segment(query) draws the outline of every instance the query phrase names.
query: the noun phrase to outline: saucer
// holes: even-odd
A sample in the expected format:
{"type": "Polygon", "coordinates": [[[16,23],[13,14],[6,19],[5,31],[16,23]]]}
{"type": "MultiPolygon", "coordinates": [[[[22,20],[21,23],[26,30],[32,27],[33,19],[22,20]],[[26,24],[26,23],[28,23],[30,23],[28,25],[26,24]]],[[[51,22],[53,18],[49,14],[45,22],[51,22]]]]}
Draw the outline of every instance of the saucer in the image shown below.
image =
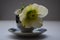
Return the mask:
{"type": "Polygon", "coordinates": [[[40,28],[34,29],[31,33],[27,33],[21,32],[22,31],[16,28],[11,28],[9,29],[8,30],[8,31],[16,35],[21,36],[38,36],[47,31],[48,30],[44,28],[40,28]]]}

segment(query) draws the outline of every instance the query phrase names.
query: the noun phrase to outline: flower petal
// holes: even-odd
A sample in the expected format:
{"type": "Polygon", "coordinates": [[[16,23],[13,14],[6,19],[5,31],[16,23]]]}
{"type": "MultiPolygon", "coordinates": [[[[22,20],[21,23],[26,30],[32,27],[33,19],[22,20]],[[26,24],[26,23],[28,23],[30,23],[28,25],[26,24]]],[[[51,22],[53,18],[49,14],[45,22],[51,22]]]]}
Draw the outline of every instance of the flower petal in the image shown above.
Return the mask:
{"type": "Polygon", "coordinates": [[[43,23],[42,19],[41,18],[37,18],[39,19],[32,24],[32,25],[34,28],[38,28],[42,27],[43,23]]]}
{"type": "Polygon", "coordinates": [[[41,18],[45,17],[48,13],[48,9],[45,7],[41,5],[39,5],[35,3],[34,2],[33,6],[36,6],[38,10],[39,17],[41,18]]]}
{"type": "Polygon", "coordinates": [[[45,7],[41,5],[40,6],[40,14],[41,12],[40,17],[41,18],[45,17],[48,13],[48,9],[45,7]]]}

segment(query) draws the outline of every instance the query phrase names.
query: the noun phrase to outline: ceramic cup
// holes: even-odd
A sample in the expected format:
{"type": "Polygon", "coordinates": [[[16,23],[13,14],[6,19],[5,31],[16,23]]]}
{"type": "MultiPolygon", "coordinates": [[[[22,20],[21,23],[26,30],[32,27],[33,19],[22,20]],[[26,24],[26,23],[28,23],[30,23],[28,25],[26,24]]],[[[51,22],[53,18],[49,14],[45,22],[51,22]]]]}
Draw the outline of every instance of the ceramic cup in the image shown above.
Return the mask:
{"type": "Polygon", "coordinates": [[[19,17],[20,16],[16,15],[16,19],[17,27],[23,32],[28,32],[26,33],[31,32],[32,32],[34,28],[33,27],[29,28],[24,28],[22,25],[20,19],[19,21],[19,17]]]}

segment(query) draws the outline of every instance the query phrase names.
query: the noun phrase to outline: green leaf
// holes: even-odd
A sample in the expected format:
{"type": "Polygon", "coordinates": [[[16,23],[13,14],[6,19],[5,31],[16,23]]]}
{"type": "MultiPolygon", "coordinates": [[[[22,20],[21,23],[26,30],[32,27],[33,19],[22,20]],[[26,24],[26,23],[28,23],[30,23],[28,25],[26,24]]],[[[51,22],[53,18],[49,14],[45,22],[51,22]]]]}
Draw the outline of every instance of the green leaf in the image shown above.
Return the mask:
{"type": "Polygon", "coordinates": [[[21,12],[25,7],[25,6],[26,5],[22,4],[21,8],[21,12]]]}

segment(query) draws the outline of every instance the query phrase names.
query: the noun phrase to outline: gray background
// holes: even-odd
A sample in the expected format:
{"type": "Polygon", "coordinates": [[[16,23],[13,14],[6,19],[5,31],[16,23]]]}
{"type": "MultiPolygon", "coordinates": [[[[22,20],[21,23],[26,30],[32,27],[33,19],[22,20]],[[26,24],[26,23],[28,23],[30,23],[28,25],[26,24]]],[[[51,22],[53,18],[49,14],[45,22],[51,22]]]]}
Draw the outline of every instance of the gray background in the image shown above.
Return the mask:
{"type": "Polygon", "coordinates": [[[49,14],[43,19],[46,20],[60,20],[60,3],[59,5],[60,1],[58,0],[0,0],[0,20],[15,20],[15,18],[14,11],[19,8],[20,8],[23,3],[26,5],[30,4],[31,3],[36,3],[46,6],[49,10],[49,14]]]}

